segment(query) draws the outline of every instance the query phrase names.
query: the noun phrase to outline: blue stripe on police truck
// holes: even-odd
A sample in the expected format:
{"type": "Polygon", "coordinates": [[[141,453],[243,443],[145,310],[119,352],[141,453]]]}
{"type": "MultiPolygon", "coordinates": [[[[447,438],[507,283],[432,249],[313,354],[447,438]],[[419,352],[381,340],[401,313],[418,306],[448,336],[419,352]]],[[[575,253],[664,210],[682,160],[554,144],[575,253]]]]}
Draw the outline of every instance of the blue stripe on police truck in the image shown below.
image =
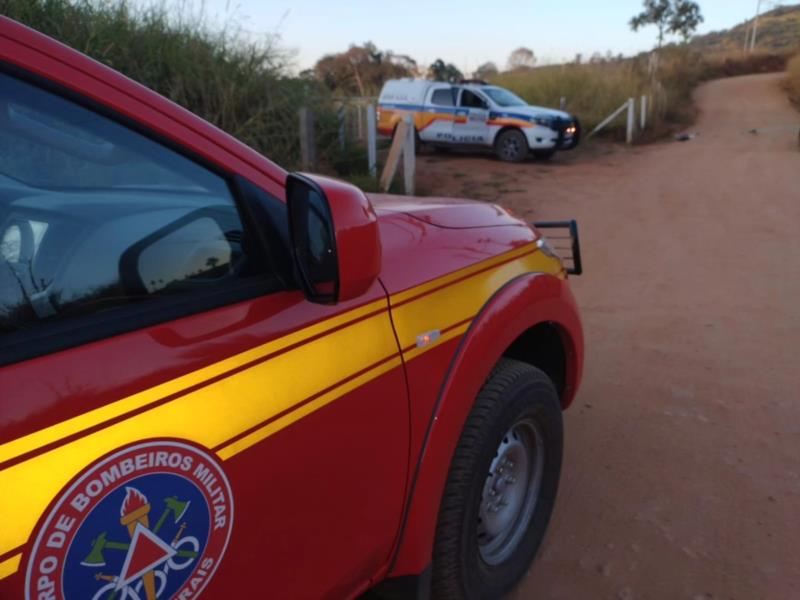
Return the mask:
{"type": "Polygon", "coordinates": [[[417,112],[439,113],[452,114],[457,116],[469,114],[469,109],[463,108],[439,106],[427,105],[420,105],[397,103],[380,103],[378,108],[386,109],[405,110],[417,112]]]}

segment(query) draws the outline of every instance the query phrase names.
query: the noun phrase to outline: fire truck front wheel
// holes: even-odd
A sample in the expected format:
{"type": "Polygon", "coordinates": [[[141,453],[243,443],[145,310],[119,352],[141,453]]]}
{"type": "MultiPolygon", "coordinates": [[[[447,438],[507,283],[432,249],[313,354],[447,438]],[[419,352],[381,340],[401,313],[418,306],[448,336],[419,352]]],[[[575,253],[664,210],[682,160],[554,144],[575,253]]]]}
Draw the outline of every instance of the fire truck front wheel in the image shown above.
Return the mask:
{"type": "Polygon", "coordinates": [[[529,567],[542,541],[554,506],[561,468],[563,442],[562,413],[558,395],[552,382],[544,372],[526,363],[503,358],[487,380],[475,401],[462,432],[451,464],[439,514],[433,556],[433,597],[437,600],[475,600],[504,597],[521,579],[529,567]]]}

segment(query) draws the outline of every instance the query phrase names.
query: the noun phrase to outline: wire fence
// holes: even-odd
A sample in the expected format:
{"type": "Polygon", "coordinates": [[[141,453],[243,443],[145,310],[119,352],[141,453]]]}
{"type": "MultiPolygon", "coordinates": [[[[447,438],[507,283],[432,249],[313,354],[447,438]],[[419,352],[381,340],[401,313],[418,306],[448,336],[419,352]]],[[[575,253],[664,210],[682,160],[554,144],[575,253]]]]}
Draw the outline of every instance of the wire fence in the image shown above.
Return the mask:
{"type": "Polygon", "coordinates": [[[380,167],[385,161],[391,140],[375,136],[375,111],[376,99],[372,97],[341,97],[332,99],[330,106],[321,107],[301,106],[297,112],[299,152],[292,167],[337,175],[356,182],[361,187],[369,191],[377,190],[377,174],[380,167]],[[373,142],[373,166],[371,170],[370,147],[373,142]],[[370,129],[375,137],[374,143],[370,136],[370,129]]]}

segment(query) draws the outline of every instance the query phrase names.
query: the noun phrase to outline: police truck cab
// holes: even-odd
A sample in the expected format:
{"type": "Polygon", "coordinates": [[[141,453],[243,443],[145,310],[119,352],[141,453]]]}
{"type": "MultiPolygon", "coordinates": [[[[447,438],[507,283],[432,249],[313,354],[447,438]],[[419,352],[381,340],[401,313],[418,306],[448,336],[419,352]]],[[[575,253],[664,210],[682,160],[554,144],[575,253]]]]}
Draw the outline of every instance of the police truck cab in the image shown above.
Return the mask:
{"type": "Polygon", "coordinates": [[[476,80],[467,80],[457,84],[406,78],[386,81],[381,92],[378,105],[378,131],[383,135],[393,136],[399,122],[408,115],[412,117],[418,144],[429,144],[437,148],[457,146],[491,147],[501,160],[512,162],[522,161],[530,154],[543,159],[550,158],[557,150],[572,150],[580,141],[581,126],[577,118],[563,111],[529,105],[511,91],[476,80]]]}

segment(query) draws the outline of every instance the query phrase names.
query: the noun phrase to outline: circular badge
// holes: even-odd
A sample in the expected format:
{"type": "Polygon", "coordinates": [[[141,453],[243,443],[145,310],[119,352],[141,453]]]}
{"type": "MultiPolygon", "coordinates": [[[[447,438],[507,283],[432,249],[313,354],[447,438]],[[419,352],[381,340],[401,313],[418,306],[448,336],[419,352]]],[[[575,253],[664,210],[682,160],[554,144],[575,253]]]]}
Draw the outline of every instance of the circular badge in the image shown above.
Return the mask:
{"type": "Polygon", "coordinates": [[[87,469],[55,502],[39,530],[28,560],[25,589],[27,599],[48,598],[70,600],[164,600],[174,598],[196,598],[211,579],[224,554],[233,525],[233,500],[229,483],[219,464],[209,454],[191,445],[175,441],[153,441],[133,445],[104,458],[87,469]]]}

